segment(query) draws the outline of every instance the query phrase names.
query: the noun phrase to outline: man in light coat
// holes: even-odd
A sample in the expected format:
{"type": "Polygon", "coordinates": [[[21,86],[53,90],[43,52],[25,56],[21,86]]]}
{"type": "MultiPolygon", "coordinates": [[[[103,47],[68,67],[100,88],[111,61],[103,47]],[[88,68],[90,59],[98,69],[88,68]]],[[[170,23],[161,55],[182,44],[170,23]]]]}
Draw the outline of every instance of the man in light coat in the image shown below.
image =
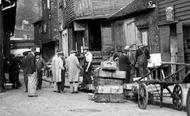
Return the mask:
{"type": "Polygon", "coordinates": [[[59,92],[60,93],[61,92],[60,87],[61,89],[61,84],[60,83],[62,82],[61,78],[61,74],[62,70],[65,70],[63,66],[63,59],[62,61],[61,57],[63,53],[62,52],[58,52],[57,55],[54,56],[52,60],[52,71],[54,84],[55,88],[54,89],[55,92],[59,92]]]}
{"type": "Polygon", "coordinates": [[[78,93],[78,89],[79,75],[80,71],[82,68],[79,63],[78,58],[76,56],[76,51],[72,50],[70,55],[66,60],[66,67],[68,71],[68,76],[70,84],[70,92],[73,93],[78,93]]]}

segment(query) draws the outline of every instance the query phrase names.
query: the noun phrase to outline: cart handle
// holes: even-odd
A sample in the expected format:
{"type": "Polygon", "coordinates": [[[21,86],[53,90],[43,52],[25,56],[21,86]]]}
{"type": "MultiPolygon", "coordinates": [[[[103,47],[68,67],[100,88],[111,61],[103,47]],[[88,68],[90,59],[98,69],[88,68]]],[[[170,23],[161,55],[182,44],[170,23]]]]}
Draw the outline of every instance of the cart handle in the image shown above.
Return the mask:
{"type": "Polygon", "coordinates": [[[190,64],[186,63],[182,63],[170,62],[162,62],[162,65],[168,64],[171,65],[179,65],[190,66],[190,64]]]}

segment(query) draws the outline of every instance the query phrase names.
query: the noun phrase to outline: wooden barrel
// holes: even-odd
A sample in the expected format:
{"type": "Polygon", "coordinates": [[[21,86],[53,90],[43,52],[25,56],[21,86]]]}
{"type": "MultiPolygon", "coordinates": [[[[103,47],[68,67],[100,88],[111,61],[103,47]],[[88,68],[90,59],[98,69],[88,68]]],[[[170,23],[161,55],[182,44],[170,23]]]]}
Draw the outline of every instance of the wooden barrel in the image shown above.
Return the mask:
{"type": "Polygon", "coordinates": [[[125,77],[125,72],[123,71],[109,71],[101,70],[101,69],[97,71],[95,75],[94,82],[95,89],[94,100],[96,102],[102,102],[113,103],[124,102],[123,85],[123,84],[125,77]]]}

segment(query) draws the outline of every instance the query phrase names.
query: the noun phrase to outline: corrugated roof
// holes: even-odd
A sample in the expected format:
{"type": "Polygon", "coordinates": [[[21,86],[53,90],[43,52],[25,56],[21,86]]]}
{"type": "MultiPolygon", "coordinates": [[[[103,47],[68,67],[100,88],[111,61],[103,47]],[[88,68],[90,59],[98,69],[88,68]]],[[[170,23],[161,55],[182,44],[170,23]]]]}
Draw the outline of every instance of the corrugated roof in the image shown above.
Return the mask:
{"type": "Polygon", "coordinates": [[[130,15],[130,14],[138,12],[151,8],[149,5],[149,2],[152,0],[134,0],[132,1],[120,10],[110,16],[109,19],[114,19],[128,15],[130,15]]]}

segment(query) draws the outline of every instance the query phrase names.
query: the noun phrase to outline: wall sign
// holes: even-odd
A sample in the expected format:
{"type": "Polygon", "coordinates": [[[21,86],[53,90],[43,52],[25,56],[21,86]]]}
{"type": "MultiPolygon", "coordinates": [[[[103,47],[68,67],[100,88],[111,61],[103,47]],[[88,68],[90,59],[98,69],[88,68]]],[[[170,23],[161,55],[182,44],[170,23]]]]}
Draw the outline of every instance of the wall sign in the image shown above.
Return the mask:
{"type": "Polygon", "coordinates": [[[173,6],[169,6],[171,7],[167,7],[166,10],[166,20],[169,21],[174,21],[174,10],[173,6]]]}
{"type": "Polygon", "coordinates": [[[84,31],[85,29],[85,25],[81,23],[74,22],[74,31],[84,31]]]}

